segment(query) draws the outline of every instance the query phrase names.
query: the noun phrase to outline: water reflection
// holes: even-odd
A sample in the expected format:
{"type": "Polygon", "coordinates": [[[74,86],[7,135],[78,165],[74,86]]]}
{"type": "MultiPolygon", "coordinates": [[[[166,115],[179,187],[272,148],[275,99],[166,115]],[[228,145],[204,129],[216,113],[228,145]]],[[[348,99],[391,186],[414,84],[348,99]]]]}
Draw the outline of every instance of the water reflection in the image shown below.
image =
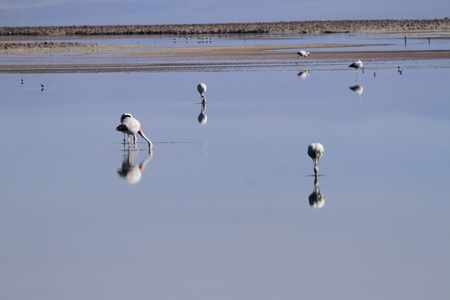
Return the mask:
{"type": "Polygon", "coordinates": [[[297,74],[301,79],[305,79],[310,76],[310,71],[308,70],[305,70],[301,71],[297,74]]]}
{"type": "Polygon", "coordinates": [[[206,110],[206,101],[202,101],[201,106],[201,111],[199,115],[198,116],[198,122],[203,125],[207,123],[207,116],[205,112],[206,110]]]}
{"type": "Polygon", "coordinates": [[[138,165],[140,166],[135,166],[134,161],[135,157],[139,151],[133,151],[129,149],[124,149],[124,155],[121,168],[117,170],[118,175],[123,178],[130,184],[134,184],[140,181],[142,177],[142,173],[144,169],[148,162],[152,159],[153,155],[153,151],[149,150],[147,157],[138,165]]]}
{"type": "Polygon", "coordinates": [[[308,197],[310,206],[316,208],[320,208],[324,206],[325,202],[325,196],[320,192],[318,176],[315,176],[314,185],[314,189],[312,194],[308,197]]]}
{"type": "Polygon", "coordinates": [[[363,93],[363,86],[357,84],[348,88],[360,95],[363,93]]]}

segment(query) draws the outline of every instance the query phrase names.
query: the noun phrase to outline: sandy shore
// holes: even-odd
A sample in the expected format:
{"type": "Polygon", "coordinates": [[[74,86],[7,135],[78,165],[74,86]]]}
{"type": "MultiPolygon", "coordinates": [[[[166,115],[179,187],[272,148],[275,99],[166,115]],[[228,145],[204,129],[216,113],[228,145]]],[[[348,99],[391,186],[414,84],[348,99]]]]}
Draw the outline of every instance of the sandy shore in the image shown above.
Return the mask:
{"type": "MultiPolygon", "coordinates": [[[[340,59],[349,61],[358,58],[364,60],[441,59],[450,59],[450,50],[418,51],[364,51],[365,44],[354,45],[337,44],[273,46],[267,45],[226,47],[204,46],[171,48],[137,45],[111,45],[88,43],[77,43],[77,39],[85,38],[82,35],[68,38],[71,42],[35,42],[43,37],[31,35],[20,37],[20,42],[16,39],[3,42],[5,38],[0,37],[0,73],[19,72],[35,72],[54,71],[58,72],[94,70],[100,71],[129,70],[140,68],[177,68],[204,67],[210,65],[232,66],[249,64],[288,63],[297,58],[296,51],[303,48],[314,50],[308,61],[319,61],[340,59]],[[345,47],[360,47],[361,51],[346,51],[345,47]],[[330,51],[329,48],[339,48],[339,51],[330,51]],[[322,48],[328,48],[325,52],[322,48]]],[[[440,20],[407,20],[403,21],[389,20],[365,21],[282,22],[272,23],[226,24],[180,25],[161,25],[165,32],[182,33],[186,31],[198,33],[210,32],[235,32],[244,27],[253,32],[261,30],[280,32],[304,32],[296,27],[307,28],[305,24],[314,28],[321,28],[322,32],[341,32],[344,27],[353,32],[368,32],[396,34],[404,34],[405,30],[414,35],[423,33],[439,35],[443,38],[450,34],[450,19],[440,20]],[[192,25],[197,29],[191,30],[192,25]]],[[[136,35],[137,27],[121,26],[72,26],[72,30],[83,30],[84,34],[108,29],[119,35],[124,28],[136,35]]],[[[67,30],[61,33],[62,27],[44,27],[46,34],[70,34],[67,30]]],[[[43,27],[32,27],[28,28],[16,28],[15,32],[23,34],[25,29],[29,32],[42,32],[43,27]]],[[[0,31],[4,34],[8,28],[3,27],[0,31]]]]}

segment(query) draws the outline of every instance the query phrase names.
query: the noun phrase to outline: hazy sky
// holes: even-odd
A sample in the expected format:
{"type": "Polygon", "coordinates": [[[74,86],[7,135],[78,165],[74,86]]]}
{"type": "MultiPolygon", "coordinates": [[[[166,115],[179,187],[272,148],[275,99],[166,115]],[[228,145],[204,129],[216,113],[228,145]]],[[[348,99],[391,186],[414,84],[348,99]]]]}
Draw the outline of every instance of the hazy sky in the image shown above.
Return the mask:
{"type": "Polygon", "coordinates": [[[57,25],[106,25],[129,24],[186,24],[195,23],[285,21],[361,19],[429,19],[449,17],[450,7],[449,0],[309,0],[0,0],[0,26],[34,26],[57,25]]]}

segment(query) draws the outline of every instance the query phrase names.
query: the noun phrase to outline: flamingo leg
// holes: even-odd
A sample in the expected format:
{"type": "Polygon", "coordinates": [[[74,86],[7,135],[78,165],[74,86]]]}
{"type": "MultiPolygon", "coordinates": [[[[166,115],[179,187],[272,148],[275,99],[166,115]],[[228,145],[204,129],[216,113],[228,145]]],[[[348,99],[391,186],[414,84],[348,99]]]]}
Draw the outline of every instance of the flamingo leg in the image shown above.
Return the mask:
{"type": "Polygon", "coordinates": [[[137,145],[137,138],[135,134],[133,136],[133,144],[136,149],[139,150],[138,146],[137,145]]]}
{"type": "Polygon", "coordinates": [[[318,178],[319,168],[319,160],[317,157],[314,161],[314,169],[315,177],[318,178]]]}

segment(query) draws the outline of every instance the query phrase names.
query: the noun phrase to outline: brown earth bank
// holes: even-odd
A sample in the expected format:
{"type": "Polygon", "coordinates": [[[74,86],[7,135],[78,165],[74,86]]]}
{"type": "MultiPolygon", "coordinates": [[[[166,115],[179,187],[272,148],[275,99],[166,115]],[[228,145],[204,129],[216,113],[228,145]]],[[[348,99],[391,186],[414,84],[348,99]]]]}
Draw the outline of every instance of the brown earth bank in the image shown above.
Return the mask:
{"type": "MultiPolygon", "coordinates": [[[[93,43],[64,42],[48,42],[35,42],[13,43],[15,42],[0,43],[0,55],[17,54],[26,54],[46,52],[64,52],[87,51],[96,51],[112,49],[117,50],[124,49],[143,48],[142,46],[128,45],[109,45],[93,43]]],[[[145,46],[145,48],[152,48],[156,46],[145,46]]]]}
{"type": "Polygon", "coordinates": [[[31,27],[0,27],[0,35],[93,35],[136,34],[172,34],[176,35],[191,34],[211,34],[276,33],[302,34],[315,33],[348,33],[352,32],[359,33],[369,32],[390,33],[428,33],[432,32],[443,33],[450,33],[450,18],[442,19],[404,20],[350,20],[328,21],[303,21],[281,22],[237,23],[195,24],[151,25],[113,25],[81,26],[53,26],[31,27]]]}

